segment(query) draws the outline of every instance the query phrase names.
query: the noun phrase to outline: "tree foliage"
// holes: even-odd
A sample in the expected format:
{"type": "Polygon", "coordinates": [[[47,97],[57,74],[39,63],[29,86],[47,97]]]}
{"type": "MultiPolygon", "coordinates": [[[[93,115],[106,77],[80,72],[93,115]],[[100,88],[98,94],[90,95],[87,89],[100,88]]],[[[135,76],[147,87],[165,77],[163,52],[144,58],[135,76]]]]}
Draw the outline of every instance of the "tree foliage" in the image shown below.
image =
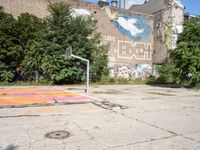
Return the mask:
{"type": "Polygon", "coordinates": [[[16,71],[19,66],[21,66],[22,62],[25,58],[26,55],[30,48],[30,46],[36,36],[37,32],[43,27],[43,21],[35,16],[27,13],[22,14],[17,18],[19,19],[15,19],[11,14],[5,13],[2,7],[0,7],[0,80],[4,82],[9,82],[15,80],[17,75],[20,73],[16,71]]]}
{"type": "Polygon", "coordinates": [[[16,37],[17,34],[15,30],[16,28],[15,24],[16,22],[16,21],[11,14],[9,14],[5,13],[2,7],[0,7],[0,80],[4,82],[7,82],[12,81],[14,74],[13,69],[17,64],[17,56],[19,56],[18,51],[19,48],[20,50],[20,45],[18,45],[18,41],[16,37]]]}
{"type": "Polygon", "coordinates": [[[177,82],[178,78],[177,77],[177,69],[176,69],[174,64],[170,62],[165,62],[165,63],[161,65],[158,69],[159,78],[158,76],[157,81],[160,83],[165,83],[170,84],[168,83],[173,83],[177,82]]]}
{"type": "Polygon", "coordinates": [[[182,82],[187,82],[190,84],[195,86],[199,84],[200,82],[200,35],[200,17],[198,17],[190,20],[186,20],[184,24],[184,30],[179,36],[178,45],[177,43],[177,48],[171,51],[170,58],[171,56],[172,61],[175,65],[175,66],[178,70],[179,77],[182,82]]]}
{"type": "Polygon", "coordinates": [[[0,25],[0,34],[2,35],[0,39],[1,44],[6,43],[4,47],[0,47],[0,67],[5,66],[2,70],[6,70],[10,71],[6,74],[2,72],[0,78],[7,82],[12,81],[12,79],[7,79],[7,77],[14,78],[13,76],[8,76],[11,71],[14,74],[15,69],[19,66],[22,67],[22,76],[25,81],[30,80],[34,80],[37,82],[49,82],[57,84],[70,83],[79,83],[85,80],[86,72],[86,63],[76,59],[67,59],[64,57],[66,48],[70,46],[73,50],[73,54],[90,60],[91,64],[91,76],[92,80],[99,80],[101,76],[108,73],[107,64],[107,46],[101,45],[100,42],[100,35],[96,31],[96,21],[91,17],[87,16],[72,17],[72,10],[68,4],[64,3],[55,3],[53,4],[49,3],[48,10],[50,12],[50,16],[40,19],[33,15],[27,13],[21,14],[16,20],[11,15],[5,13],[1,7],[0,12],[2,23],[0,25]],[[8,57],[13,58],[8,60],[8,57]]]}
{"type": "Polygon", "coordinates": [[[19,44],[21,47],[20,56],[19,60],[22,61],[26,55],[26,54],[30,48],[30,47],[32,43],[36,37],[37,33],[42,29],[44,28],[44,24],[42,20],[31,14],[27,13],[22,13],[18,18],[16,24],[16,28],[17,36],[19,44]]]}

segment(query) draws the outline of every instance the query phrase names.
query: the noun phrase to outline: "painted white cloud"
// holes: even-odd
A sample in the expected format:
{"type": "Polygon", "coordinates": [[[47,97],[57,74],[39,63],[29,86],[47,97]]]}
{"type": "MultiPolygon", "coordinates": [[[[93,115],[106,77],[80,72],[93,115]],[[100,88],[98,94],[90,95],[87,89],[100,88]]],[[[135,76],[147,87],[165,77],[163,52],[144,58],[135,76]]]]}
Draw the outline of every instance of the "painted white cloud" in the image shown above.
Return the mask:
{"type": "Polygon", "coordinates": [[[127,9],[131,6],[135,4],[143,4],[145,0],[126,0],[126,7],[127,9]]]}
{"type": "Polygon", "coordinates": [[[91,14],[88,10],[84,9],[77,9],[73,8],[72,11],[72,15],[73,17],[84,16],[90,16],[91,14]]]}
{"type": "Polygon", "coordinates": [[[121,17],[119,17],[116,21],[125,29],[130,32],[133,37],[137,37],[138,35],[139,34],[144,32],[144,29],[139,29],[134,25],[138,22],[137,21],[136,19],[132,19],[126,20],[125,18],[121,17]]]}

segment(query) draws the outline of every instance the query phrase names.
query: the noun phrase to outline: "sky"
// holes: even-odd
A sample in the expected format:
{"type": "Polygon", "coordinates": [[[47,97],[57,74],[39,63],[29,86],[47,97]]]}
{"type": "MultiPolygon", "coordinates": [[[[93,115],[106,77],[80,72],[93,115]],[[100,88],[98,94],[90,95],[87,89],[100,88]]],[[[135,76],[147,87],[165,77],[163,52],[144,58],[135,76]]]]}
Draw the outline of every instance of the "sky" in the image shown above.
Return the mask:
{"type": "Polygon", "coordinates": [[[200,15],[200,0],[182,0],[183,4],[185,5],[186,9],[186,10],[184,11],[189,12],[192,14],[196,15],[200,15]]]}
{"type": "MultiPolygon", "coordinates": [[[[182,0],[182,1],[186,8],[185,12],[188,12],[195,15],[200,15],[200,0],[182,0]]],[[[126,0],[126,6],[127,8],[133,4],[140,4],[144,3],[144,0],[126,0]]],[[[92,2],[96,2],[99,0],[84,0],[87,1],[92,2]]],[[[109,2],[112,0],[108,0],[109,2]]]]}

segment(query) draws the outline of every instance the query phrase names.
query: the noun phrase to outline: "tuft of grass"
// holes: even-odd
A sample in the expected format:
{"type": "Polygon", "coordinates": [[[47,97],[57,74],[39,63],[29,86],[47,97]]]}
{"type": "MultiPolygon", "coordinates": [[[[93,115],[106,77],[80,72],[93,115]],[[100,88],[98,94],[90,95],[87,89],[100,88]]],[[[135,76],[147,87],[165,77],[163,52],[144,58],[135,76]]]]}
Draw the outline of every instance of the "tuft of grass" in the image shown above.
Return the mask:
{"type": "Polygon", "coordinates": [[[200,90],[200,85],[193,87],[193,89],[198,90],[200,90]]]}
{"type": "Polygon", "coordinates": [[[200,97],[200,95],[192,95],[195,97],[200,97]]]}
{"type": "Polygon", "coordinates": [[[136,85],[141,84],[147,84],[148,82],[148,80],[135,80],[131,79],[119,78],[112,78],[107,76],[103,76],[100,81],[92,83],[94,84],[97,85],[95,84],[100,85],[112,85],[123,84],[121,85],[126,84],[134,85],[138,84],[136,85]]]}

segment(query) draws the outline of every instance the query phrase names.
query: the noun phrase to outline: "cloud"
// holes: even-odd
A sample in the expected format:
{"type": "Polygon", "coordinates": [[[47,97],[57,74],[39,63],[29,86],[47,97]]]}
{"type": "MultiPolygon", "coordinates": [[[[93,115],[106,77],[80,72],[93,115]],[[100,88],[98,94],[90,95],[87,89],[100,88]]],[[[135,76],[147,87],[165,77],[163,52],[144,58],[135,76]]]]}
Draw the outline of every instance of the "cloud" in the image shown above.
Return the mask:
{"type": "Polygon", "coordinates": [[[149,40],[151,36],[152,30],[151,26],[150,26],[148,21],[143,17],[138,15],[130,15],[132,16],[123,13],[119,13],[114,20],[112,20],[113,23],[118,30],[124,35],[128,37],[134,41],[149,40]]]}
{"type": "Polygon", "coordinates": [[[120,25],[126,30],[130,32],[130,33],[133,37],[137,37],[138,35],[139,34],[144,32],[144,30],[142,29],[138,29],[136,25],[135,27],[136,22],[137,24],[137,20],[133,18],[128,20],[122,17],[119,17],[118,20],[116,20],[119,24],[120,25]]]}
{"type": "Polygon", "coordinates": [[[144,2],[144,0],[126,0],[126,7],[127,9],[131,6],[135,4],[143,4],[144,2]]]}
{"type": "Polygon", "coordinates": [[[88,10],[84,9],[77,9],[73,8],[72,11],[72,15],[73,17],[84,16],[90,16],[91,14],[88,10]]]}

